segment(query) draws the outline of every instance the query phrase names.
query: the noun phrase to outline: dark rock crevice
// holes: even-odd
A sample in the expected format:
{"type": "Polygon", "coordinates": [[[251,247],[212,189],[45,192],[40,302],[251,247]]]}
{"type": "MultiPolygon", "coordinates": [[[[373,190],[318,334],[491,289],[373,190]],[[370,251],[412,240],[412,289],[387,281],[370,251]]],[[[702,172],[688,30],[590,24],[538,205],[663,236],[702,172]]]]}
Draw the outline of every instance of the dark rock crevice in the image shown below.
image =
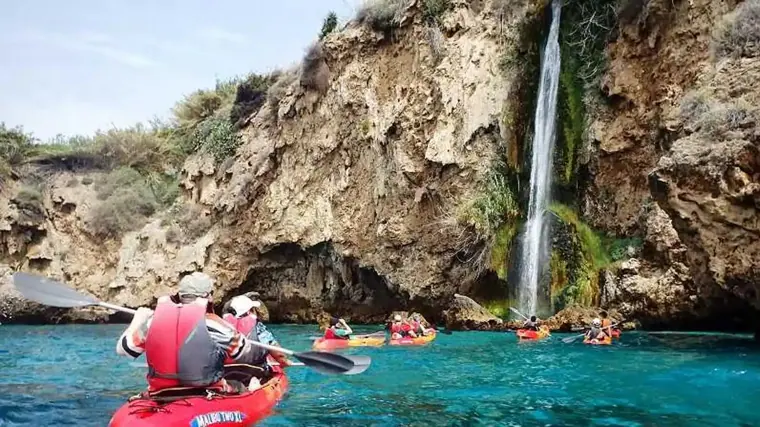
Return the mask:
{"type": "Polygon", "coordinates": [[[311,322],[324,313],[343,316],[359,323],[377,323],[385,320],[389,312],[407,308],[408,298],[371,267],[363,266],[354,258],[341,256],[330,241],[304,249],[293,243],[280,244],[271,248],[250,266],[245,280],[232,294],[240,294],[252,291],[259,292],[273,322],[311,322]]]}

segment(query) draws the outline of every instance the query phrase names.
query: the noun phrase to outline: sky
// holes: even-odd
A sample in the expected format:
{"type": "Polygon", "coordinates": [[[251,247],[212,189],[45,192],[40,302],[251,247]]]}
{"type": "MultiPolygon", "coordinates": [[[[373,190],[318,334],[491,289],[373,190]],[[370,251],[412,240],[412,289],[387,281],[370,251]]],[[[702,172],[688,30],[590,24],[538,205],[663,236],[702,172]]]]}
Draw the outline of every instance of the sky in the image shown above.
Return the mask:
{"type": "Polygon", "coordinates": [[[352,17],[361,0],[65,0],[4,1],[0,19],[0,121],[11,127],[20,125],[43,141],[58,135],[92,134],[99,129],[127,126],[156,117],[168,117],[172,106],[185,95],[201,88],[213,87],[216,80],[254,72],[264,73],[299,62],[308,45],[317,38],[323,19],[331,9],[338,14],[340,25],[352,17]]]}

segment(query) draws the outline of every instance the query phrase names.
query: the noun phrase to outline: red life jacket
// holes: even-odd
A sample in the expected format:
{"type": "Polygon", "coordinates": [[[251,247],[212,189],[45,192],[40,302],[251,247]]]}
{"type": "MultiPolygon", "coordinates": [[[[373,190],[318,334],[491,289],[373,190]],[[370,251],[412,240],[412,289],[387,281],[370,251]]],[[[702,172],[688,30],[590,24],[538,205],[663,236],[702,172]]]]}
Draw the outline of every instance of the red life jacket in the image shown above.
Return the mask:
{"type": "MultiPolygon", "coordinates": [[[[240,333],[250,340],[252,337],[252,332],[255,332],[257,318],[253,316],[247,315],[241,318],[236,317],[230,313],[223,315],[223,319],[236,329],[240,333]]],[[[230,364],[240,363],[246,361],[236,361],[228,356],[223,363],[230,364]]]]}
{"type": "Polygon", "coordinates": [[[328,327],[325,331],[323,338],[327,340],[334,339],[338,339],[338,338],[334,331],[331,327],[328,327]]]}
{"type": "Polygon", "coordinates": [[[145,355],[149,366],[147,380],[151,391],[175,387],[205,387],[217,384],[222,379],[224,354],[218,347],[209,334],[206,325],[206,315],[207,301],[202,298],[191,304],[176,304],[167,297],[159,300],[148,330],[145,343],[145,355]]]}
{"type": "Polygon", "coordinates": [[[255,329],[257,321],[256,317],[249,315],[247,315],[241,318],[237,318],[230,313],[228,313],[223,316],[223,319],[235,328],[239,332],[245,336],[248,337],[253,330],[255,329]]]}
{"type": "Polygon", "coordinates": [[[396,333],[401,334],[403,330],[403,326],[404,325],[400,324],[393,323],[391,326],[391,333],[396,333]]]}

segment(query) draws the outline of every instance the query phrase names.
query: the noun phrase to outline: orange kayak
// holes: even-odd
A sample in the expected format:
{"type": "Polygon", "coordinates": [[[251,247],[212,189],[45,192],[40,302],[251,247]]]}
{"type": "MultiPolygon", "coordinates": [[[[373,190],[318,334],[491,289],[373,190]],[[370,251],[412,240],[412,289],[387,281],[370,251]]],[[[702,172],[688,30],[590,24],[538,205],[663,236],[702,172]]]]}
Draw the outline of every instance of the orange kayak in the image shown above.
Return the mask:
{"type": "Polygon", "coordinates": [[[408,337],[404,337],[400,339],[390,339],[390,345],[423,345],[428,343],[432,341],[436,338],[436,332],[434,332],[424,336],[414,338],[408,337]]]}
{"type": "Polygon", "coordinates": [[[583,344],[593,345],[611,345],[613,340],[609,337],[605,337],[603,340],[593,339],[584,338],[583,344]]]}

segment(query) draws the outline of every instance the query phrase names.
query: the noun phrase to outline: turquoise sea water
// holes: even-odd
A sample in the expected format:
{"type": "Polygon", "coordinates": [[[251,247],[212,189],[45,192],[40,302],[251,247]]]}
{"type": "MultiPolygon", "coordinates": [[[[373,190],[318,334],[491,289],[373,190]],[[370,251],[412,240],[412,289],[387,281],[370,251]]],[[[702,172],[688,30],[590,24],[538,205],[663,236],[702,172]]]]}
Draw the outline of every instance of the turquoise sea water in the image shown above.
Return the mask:
{"type": "MultiPolygon", "coordinates": [[[[611,348],[561,343],[562,335],[556,334],[544,342],[517,343],[512,333],[457,332],[440,336],[426,347],[391,347],[350,349],[347,354],[368,354],[374,359],[371,368],[358,376],[324,376],[301,366],[289,369],[291,388],[274,415],[260,425],[269,426],[472,426],[476,425],[565,426],[609,425],[624,426],[741,426],[760,425],[760,351],[747,336],[627,333],[611,348]]],[[[33,426],[106,426],[112,414],[128,397],[144,387],[144,369],[130,365],[131,360],[115,355],[115,341],[124,326],[61,326],[33,327],[4,325],[0,327],[0,427],[33,426]]],[[[315,326],[270,326],[282,345],[297,351],[309,349],[315,326]]],[[[378,328],[361,328],[366,333],[378,328]]]]}

